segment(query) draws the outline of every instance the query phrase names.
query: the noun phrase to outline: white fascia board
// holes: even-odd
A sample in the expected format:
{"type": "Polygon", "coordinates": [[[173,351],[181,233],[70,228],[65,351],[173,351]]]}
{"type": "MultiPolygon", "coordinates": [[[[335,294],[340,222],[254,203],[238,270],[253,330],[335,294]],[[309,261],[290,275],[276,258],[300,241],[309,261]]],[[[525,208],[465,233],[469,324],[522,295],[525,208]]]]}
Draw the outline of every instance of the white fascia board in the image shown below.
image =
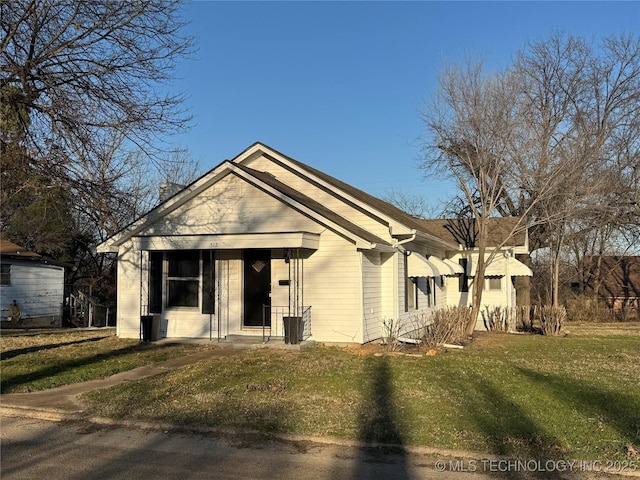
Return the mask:
{"type": "Polygon", "coordinates": [[[411,234],[413,229],[405,225],[401,222],[379,211],[369,204],[361,201],[357,198],[350,195],[309,172],[292,163],[285,157],[281,154],[262,144],[256,143],[231,161],[240,163],[257,153],[265,153],[277,159],[299,173],[306,177],[312,178],[315,182],[332,191],[341,197],[369,212],[375,212],[376,217],[388,223],[391,236],[411,234]]]}

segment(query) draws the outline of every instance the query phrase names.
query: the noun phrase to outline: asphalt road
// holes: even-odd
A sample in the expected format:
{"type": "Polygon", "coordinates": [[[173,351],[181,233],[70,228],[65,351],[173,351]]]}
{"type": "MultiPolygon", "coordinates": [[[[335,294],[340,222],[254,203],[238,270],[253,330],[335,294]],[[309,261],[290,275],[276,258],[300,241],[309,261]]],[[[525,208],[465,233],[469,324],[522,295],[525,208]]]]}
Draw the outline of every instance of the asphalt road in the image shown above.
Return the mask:
{"type": "Polygon", "coordinates": [[[40,480],[199,479],[267,480],[284,479],[306,480],[343,479],[365,480],[370,479],[398,480],[402,479],[471,480],[500,479],[560,479],[565,480],[613,478],[629,478],[581,472],[556,472],[491,471],[479,461],[456,459],[435,454],[408,452],[297,440],[287,440],[246,435],[236,436],[206,433],[170,431],[132,426],[97,424],[79,420],[58,422],[33,418],[3,416],[0,420],[0,476],[3,480],[36,479],[40,480]]]}
{"type": "Polygon", "coordinates": [[[434,469],[435,458],[424,455],[406,454],[345,446],[320,444],[302,441],[270,440],[247,437],[225,437],[208,434],[139,429],[130,427],[98,425],[81,421],[55,422],[30,418],[2,417],[0,425],[1,453],[0,475],[3,480],[32,479],[58,480],[155,479],[297,479],[434,479],[465,478],[473,479],[490,478],[483,475],[439,472],[434,469]]]}

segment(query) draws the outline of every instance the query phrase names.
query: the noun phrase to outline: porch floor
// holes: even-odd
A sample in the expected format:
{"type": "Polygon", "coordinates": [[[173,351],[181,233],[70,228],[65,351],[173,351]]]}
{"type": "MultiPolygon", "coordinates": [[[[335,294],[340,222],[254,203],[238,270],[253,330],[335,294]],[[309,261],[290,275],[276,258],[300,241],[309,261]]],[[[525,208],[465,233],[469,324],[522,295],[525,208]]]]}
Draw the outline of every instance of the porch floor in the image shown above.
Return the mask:
{"type": "Polygon", "coordinates": [[[224,348],[230,348],[251,349],[264,348],[285,350],[298,351],[315,346],[316,342],[313,340],[302,341],[297,344],[287,344],[282,337],[269,339],[263,343],[263,336],[230,335],[219,340],[215,338],[211,340],[202,338],[162,338],[153,343],[188,343],[217,346],[224,348]]]}

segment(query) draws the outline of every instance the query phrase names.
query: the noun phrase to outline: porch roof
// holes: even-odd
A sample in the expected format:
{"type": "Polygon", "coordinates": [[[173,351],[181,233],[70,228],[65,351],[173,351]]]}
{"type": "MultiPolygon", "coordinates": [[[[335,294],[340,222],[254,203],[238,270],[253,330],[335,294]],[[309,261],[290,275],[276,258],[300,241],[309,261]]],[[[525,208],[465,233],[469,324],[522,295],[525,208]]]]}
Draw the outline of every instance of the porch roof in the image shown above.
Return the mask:
{"type": "Polygon", "coordinates": [[[261,249],[297,248],[315,250],[319,249],[320,234],[308,232],[272,232],[266,233],[218,234],[194,235],[178,235],[140,236],[134,237],[134,245],[141,250],[182,250],[186,249],[197,250],[206,250],[211,249],[218,250],[261,249]]]}

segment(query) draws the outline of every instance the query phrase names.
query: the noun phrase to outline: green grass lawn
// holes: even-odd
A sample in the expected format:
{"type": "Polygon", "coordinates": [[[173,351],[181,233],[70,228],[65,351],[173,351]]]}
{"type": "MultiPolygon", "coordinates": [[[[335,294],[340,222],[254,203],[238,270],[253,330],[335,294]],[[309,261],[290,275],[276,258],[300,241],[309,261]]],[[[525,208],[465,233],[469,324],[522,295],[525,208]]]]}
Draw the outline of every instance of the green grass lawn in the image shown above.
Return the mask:
{"type": "Polygon", "coordinates": [[[189,353],[200,347],[193,345],[145,344],[133,339],[122,339],[115,337],[113,330],[94,330],[90,331],[66,331],[58,333],[17,336],[0,335],[0,372],[1,376],[0,389],[1,393],[31,392],[94,379],[102,378],[140,366],[149,364],[189,353]]]}
{"type": "Polygon", "coordinates": [[[321,435],[381,442],[421,445],[542,459],[559,458],[612,460],[631,457],[640,447],[640,329],[637,324],[622,333],[613,326],[567,326],[570,334],[562,338],[536,335],[478,334],[475,341],[463,350],[440,351],[436,356],[375,356],[373,347],[366,349],[317,347],[297,353],[268,350],[247,351],[228,358],[213,358],[166,374],[88,394],[82,398],[95,415],[274,432],[321,435]]]}

